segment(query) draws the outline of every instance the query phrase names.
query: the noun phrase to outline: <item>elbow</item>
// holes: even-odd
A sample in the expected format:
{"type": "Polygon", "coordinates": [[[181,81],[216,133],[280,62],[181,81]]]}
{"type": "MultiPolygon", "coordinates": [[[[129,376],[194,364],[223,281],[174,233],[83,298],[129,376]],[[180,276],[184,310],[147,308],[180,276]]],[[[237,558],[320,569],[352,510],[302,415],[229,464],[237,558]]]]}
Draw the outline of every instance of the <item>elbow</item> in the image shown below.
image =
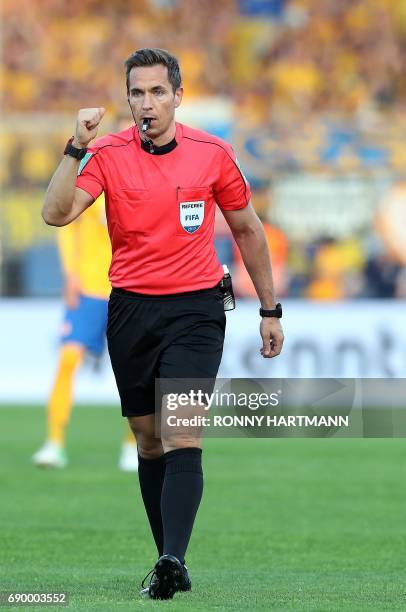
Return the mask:
{"type": "Polygon", "coordinates": [[[67,221],[59,219],[55,219],[54,217],[50,216],[48,212],[44,209],[43,208],[41,215],[43,220],[47,225],[57,227],[61,227],[67,224],[67,221]]]}
{"type": "Polygon", "coordinates": [[[47,216],[43,211],[42,213],[42,218],[45,223],[46,224],[50,226],[56,226],[56,224],[49,218],[47,216]]]}
{"type": "Polygon", "coordinates": [[[61,213],[58,208],[53,202],[49,202],[47,198],[45,198],[41,213],[42,218],[45,223],[50,226],[60,227],[66,225],[71,221],[70,216],[65,215],[61,213]]]}
{"type": "Polygon", "coordinates": [[[243,226],[239,227],[238,229],[234,229],[233,234],[236,241],[243,241],[253,239],[255,240],[259,238],[263,232],[262,225],[258,227],[258,224],[254,223],[248,223],[243,226]]]}
{"type": "Polygon", "coordinates": [[[56,224],[54,220],[50,217],[45,209],[43,209],[41,213],[42,218],[45,223],[46,224],[52,226],[56,226],[56,224]]]}

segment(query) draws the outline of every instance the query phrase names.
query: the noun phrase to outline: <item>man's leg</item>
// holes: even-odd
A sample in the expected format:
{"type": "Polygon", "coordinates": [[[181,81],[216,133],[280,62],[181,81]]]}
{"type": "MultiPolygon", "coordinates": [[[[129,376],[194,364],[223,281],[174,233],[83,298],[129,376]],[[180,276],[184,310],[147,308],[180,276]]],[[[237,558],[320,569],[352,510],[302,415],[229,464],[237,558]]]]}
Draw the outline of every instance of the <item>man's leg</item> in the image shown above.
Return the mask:
{"type": "Polygon", "coordinates": [[[47,408],[47,416],[48,438],[49,440],[62,446],[65,444],[65,431],[70,419],[72,407],[73,385],[73,377],[77,369],[83,360],[85,350],[83,346],[74,343],[64,344],[61,350],[59,364],[53,388],[49,400],[47,408]]]}
{"type": "Polygon", "coordinates": [[[155,434],[155,416],[143,417],[135,416],[137,409],[154,404],[154,382],[156,378],[173,380],[181,376],[189,379],[204,378],[215,379],[221,357],[224,336],[225,318],[222,298],[217,290],[185,298],[157,296],[145,299],[114,288],[109,303],[109,320],[107,328],[108,347],[120,397],[123,415],[129,418],[139,446],[141,490],[156,543],[159,552],[167,550],[166,537],[181,559],[174,558],[173,553],[161,556],[154,568],[156,580],[151,581],[148,592],[151,598],[168,599],[178,590],[191,590],[186,568],[182,564],[202,492],[201,450],[198,441],[193,438],[186,444],[171,444],[165,438],[167,458],[162,458],[163,449],[160,436],[155,434]],[[190,499],[182,490],[183,515],[187,523],[181,526],[179,519],[175,524],[176,534],[174,539],[180,539],[180,545],[171,544],[171,519],[157,512],[158,498],[165,514],[177,514],[178,509],[174,502],[179,488],[179,480],[188,486],[189,475],[192,483],[190,499]],[[162,489],[167,465],[168,465],[168,481],[162,489]],[[156,483],[152,488],[150,482],[156,483]]]}
{"type": "Polygon", "coordinates": [[[58,367],[53,386],[49,399],[47,407],[47,439],[45,443],[34,455],[32,460],[35,465],[42,467],[64,467],[67,461],[64,449],[65,441],[65,432],[70,418],[72,407],[72,398],[73,380],[75,372],[83,360],[85,348],[77,343],[68,343],[63,346],[60,353],[58,367]]]}
{"type": "MultiPolygon", "coordinates": [[[[161,499],[161,509],[163,520],[164,546],[163,554],[168,554],[173,556],[183,563],[202,496],[203,488],[202,454],[200,428],[196,428],[192,431],[173,430],[162,426],[162,442],[164,450],[165,470],[165,476],[161,499]]],[[[196,407],[188,409],[183,407],[183,416],[188,417],[196,414],[196,407]]],[[[165,417],[165,410],[162,417],[163,421],[165,417]]]]}
{"type": "MultiPolygon", "coordinates": [[[[189,405],[178,407],[176,413],[170,411],[170,416],[180,416],[180,429],[173,426],[173,419],[168,420],[169,414],[168,396],[164,395],[161,414],[161,434],[166,468],[161,500],[164,540],[164,554],[158,561],[155,568],[158,580],[158,588],[150,588],[150,597],[164,599],[171,598],[176,591],[183,590],[184,574],[182,567],[203,492],[202,456],[201,443],[202,431],[200,426],[188,426],[192,422],[203,422],[189,419],[205,415],[205,406],[193,402],[189,405]]],[[[197,381],[203,381],[203,389],[212,392],[222,354],[225,326],[225,318],[222,294],[216,289],[183,298],[169,308],[167,344],[160,357],[159,368],[160,386],[164,394],[189,392],[201,386],[197,381]]]]}
{"type": "Polygon", "coordinates": [[[129,424],[136,438],[137,442],[139,461],[138,471],[141,493],[148,518],[159,556],[163,555],[163,530],[161,510],[161,496],[165,473],[165,465],[161,440],[155,436],[155,414],[150,414],[137,417],[128,417],[129,424]]]}

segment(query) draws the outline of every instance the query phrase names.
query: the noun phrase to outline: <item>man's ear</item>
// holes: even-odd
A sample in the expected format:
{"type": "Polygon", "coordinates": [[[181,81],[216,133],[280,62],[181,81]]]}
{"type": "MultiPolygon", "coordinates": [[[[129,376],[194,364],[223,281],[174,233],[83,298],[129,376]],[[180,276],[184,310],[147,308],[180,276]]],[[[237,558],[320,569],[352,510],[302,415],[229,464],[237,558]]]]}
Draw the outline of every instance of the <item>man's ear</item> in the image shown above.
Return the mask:
{"type": "Polygon", "coordinates": [[[179,87],[176,91],[175,93],[175,97],[174,104],[175,108],[179,107],[179,106],[181,103],[183,95],[183,87],[179,87]]]}

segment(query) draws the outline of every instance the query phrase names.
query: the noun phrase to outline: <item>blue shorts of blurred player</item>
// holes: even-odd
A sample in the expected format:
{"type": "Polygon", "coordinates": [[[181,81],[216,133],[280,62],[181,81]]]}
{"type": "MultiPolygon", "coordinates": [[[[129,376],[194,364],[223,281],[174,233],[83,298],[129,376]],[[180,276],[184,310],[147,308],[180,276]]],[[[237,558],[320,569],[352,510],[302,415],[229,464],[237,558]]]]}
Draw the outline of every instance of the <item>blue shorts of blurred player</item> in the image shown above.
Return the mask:
{"type": "Polygon", "coordinates": [[[66,308],[62,329],[61,340],[63,344],[68,343],[76,343],[81,345],[89,352],[96,356],[100,356],[104,352],[108,307],[108,300],[81,295],[80,294],[78,306],[74,309],[70,308],[66,308]]]}
{"type": "MultiPolygon", "coordinates": [[[[66,430],[69,424],[73,402],[72,390],[75,372],[82,362],[86,351],[92,354],[98,359],[102,355],[105,345],[108,308],[108,299],[96,298],[80,294],[77,306],[73,308],[66,308],[61,335],[62,347],[59,355],[57,371],[55,377],[52,390],[47,405],[47,437],[45,442],[32,458],[34,466],[50,468],[65,468],[68,463],[65,447],[66,430]]],[[[138,470],[138,455],[133,434],[128,427],[123,443],[119,460],[119,468],[126,472],[133,472],[138,470]]]]}

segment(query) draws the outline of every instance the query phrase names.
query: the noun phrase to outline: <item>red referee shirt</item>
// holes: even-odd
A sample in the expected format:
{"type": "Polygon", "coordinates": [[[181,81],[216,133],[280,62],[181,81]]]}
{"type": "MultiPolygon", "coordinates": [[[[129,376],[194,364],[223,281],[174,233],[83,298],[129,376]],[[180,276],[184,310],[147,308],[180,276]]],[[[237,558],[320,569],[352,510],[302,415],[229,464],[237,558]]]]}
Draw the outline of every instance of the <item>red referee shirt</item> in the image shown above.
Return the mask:
{"type": "Polygon", "coordinates": [[[214,248],[214,220],[216,203],[224,210],[237,210],[246,206],[250,198],[250,188],[239,169],[232,147],[220,139],[205,132],[177,123],[175,140],[151,153],[142,141],[135,126],[116,134],[111,134],[99,139],[89,148],[89,152],[81,164],[76,184],[96,199],[104,190],[105,194],[107,222],[112,246],[112,260],[109,275],[112,286],[147,294],[170,294],[214,287],[222,277],[223,272],[214,248]]]}

